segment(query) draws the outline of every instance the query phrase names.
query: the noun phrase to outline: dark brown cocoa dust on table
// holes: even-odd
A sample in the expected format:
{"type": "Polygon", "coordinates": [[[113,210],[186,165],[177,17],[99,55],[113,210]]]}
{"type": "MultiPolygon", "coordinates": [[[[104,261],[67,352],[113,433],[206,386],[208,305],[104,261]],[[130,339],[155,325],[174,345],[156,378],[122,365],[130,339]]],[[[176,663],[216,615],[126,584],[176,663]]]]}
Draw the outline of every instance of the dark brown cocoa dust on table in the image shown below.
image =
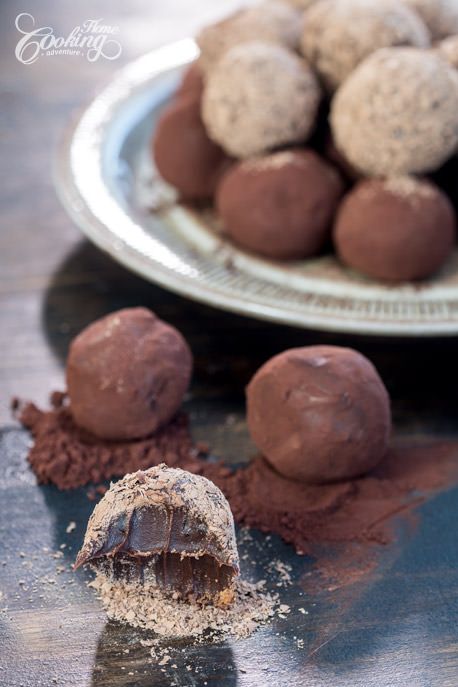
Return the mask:
{"type": "Polygon", "coordinates": [[[211,463],[202,458],[190,437],[186,414],[180,414],[166,427],[150,438],[128,442],[108,442],[97,439],[77,428],[62,395],[53,394],[54,410],[44,412],[30,402],[20,407],[19,421],[30,430],[34,440],[28,459],[40,483],[52,483],[62,490],[103,481],[164,462],[173,467],[180,467],[209,478],[222,490],[228,499],[236,522],[267,532],[277,533],[287,542],[293,544],[297,552],[313,556],[327,586],[351,583],[375,567],[382,547],[395,539],[394,518],[401,515],[408,524],[414,519],[414,507],[458,481],[458,441],[432,443],[429,439],[413,444],[405,440],[395,440],[386,457],[370,474],[344,482],[319,486],[308,486],[281,476],[271,468],[262,456],[257,456],[245,466],[235,469],[221,463],[211,463]]]}
{"type": "Polygon", "coordinates": [[[54,484],[60,489],[70,489],[92,483],[97,483],[164,462],[171,466],[180,466],[187,461],[192,461],[193,445],[189,434],[187,417],[183,414],[177,415],[172,421],[149,438],[135,441],[113,441],[101,440],[76,426],[69,409],[66,405],[61,405],[63,398],[54,394],[52,398],[56,409],[49,411],[42,411],[32,403],[25,404],[20,410],[19,421],[31,431],[34,441],[27,458],[40,483],[54,484]]]}

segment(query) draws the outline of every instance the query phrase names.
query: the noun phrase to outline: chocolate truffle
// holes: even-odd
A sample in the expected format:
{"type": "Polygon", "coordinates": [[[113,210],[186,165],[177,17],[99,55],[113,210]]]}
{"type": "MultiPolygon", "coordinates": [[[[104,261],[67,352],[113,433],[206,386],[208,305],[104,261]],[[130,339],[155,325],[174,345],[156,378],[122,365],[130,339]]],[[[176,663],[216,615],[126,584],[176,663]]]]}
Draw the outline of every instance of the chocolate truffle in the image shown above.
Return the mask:
{"type": "Polygon", "coordinates": [[[296,9],[284,2],[276,0],[270,0],[259,5],[242,10],[218,23],[204,28],[198,35],[196,40],[201,51],[199,58],[199,66],[207,74],[225,53],[231,48],[242,43],[254,41],[260,41],[279,44],[288,49],[294,50],[298,47],[300,34],[300,14],[296,9]]]}
{"type": "Polygon", "coordinates": [[[192,97],[199,101],[202,95],[204,86],[202,70],[199,66],[198,61],[194,61],[185,71],[182,77],[182,79],[175,93],[175,99],[178,100],[182,98],[192,97]]]}
{"type": "Polygon", "coordinates": [[[234,47],[224,54],[207,78],[202,101],[202,115],[209,136],[231,155],[242,158],[257,155],[276,147],[306,140],[314,129],[320,98],[320,89],[315,76],[305,61],[281,46],[272,43],[252,42],[234,47]]]}
{"type": "Polygon", "coordinates": [[[413,48],[388,48],[377,51],[358,66],[336,93],[331,106],[330,121],[335,144],[353,166],[368,176],[386,176],[425,173],[437,169],[455,150],[458,144],[458,73],[433,51],[423,51],[413,48]]]}
{"type": "Polygon", "coordinates": [[[433,42],[451,35],[458,33],[458,0],[403,0],[404,3],[416,12],[420,16],[430,32],[433,42]]]}
{"type": "Polygon", "coordinates": [[[147,436],[166,424],[178,410],[189,385],[192,368],[192,356],[188,345],[177,330],[159,319],[150,311],[142,307],[124,309],[97,320],[82,331],[71,343],[67,364],[66,377],[71,412],[76,424],[103,439],[126,440],[147,436]]]}
{"type": "Polygon", "coordinates": [[[157,587],[169,594],[198,601],[228,599],[235,577],[239,572],[239,562],[232,514],[228,503],[221,491],[209,480],[204,477],[162,465],[127,475],[111,487],[96,506],[89,520],[82,548],[76,559],[75,568],[88,563],[99,573],[113,581],[122,580],[129,583],[157,587]]]}
{"type": "Polygon", "coordinates": [[[313,255],[319,251],[330,236],[332,219],[343,190],[343,184],[337,172],[313,151],[304,149],[293,149],[239,162],[224,176],[216,195],[216,205],[228,235],[240,245],[264,256],[280,259],[298,259],[313,255]]]}
{"type": "Polygon", "coordinates": [[[204,199],[211,198],[221,175],[230,163],[228,157],[220,147],[209,138],[202,122],[200,111],[200,100],[192,94],[178,100],[160,116],[153,139],[153,155],[156,166],[163,179],[176,188],[185,199],[204,199]]]}
{"type": "Polygon", "coordinates": [[[391,281],[416,280],[424,278],[434,273],[443,263],[451,251],[455,235],[455,215],[452,204],[444,193],[433,183],[406,177],[383,180],[366,180],[361,182],[346,196],[339,209],[334,230],[334,243],[338,255],[345,264],[375,278],[391,281]]]}
{"type": "Polygon", "coordinates": [[[391,430],[390,404],[388,394],[374,366],[361,354],[351,349],[329,346],[311,346],[288,350],[272,358],[259,369],[246,388],[248,426],[253,440],[273,467],[283,476],[308,483],[324,483],[353,478],[370,471],[386,454],[391,430]]]}
{"type": "Polygon", "coordinates": [[[306,13],[301,42],[301,51],[316,70],[327,89],[332,92],[342,83],[363,59],[378,49],[395,45],[410,45],[424,48],[429,45],[429,34],[424,24],[417,14],[397,0],[321,0],[306,13]]]}
{"type": "Polygon", "coordinates": [[[456,69],[458,69],[458,35],[454,35],[447,38],[440,42],[436,47],[439,53],[450,65],[456,69]]]}
{"type": "Polygon", "coordinates": [[[290,4],[302,11],[308,10],[310,7],[320,0],[284,0],[286,1],[290,4]]]}

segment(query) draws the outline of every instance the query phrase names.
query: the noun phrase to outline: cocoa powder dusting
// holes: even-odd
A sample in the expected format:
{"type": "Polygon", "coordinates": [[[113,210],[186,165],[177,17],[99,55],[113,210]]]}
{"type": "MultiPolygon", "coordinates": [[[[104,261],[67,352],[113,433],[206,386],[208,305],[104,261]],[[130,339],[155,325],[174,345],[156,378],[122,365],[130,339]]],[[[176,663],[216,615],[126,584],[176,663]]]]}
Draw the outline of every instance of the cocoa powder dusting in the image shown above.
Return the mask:
{"type": "Polygon", "coordinates": [[[236,522],[266,532],[277,533],[300,553],[315,557],[315,565],[329,584],[349,584],[376,566],[380,546],[395,540],[393,521],[398,515],[411,522],[415,506],[458,481],[458,442],[432,442],[427,439],[396,439],[385,459],[369,475],[343,482],[318,486],[310,486],[286,479],[273,470],[261,456],[257,456],[249,464],[235,470],[226,465],[211,463],[199,457],[189,435],[186,415],[180,415],[156,435],[145,440],[128,442],[102,442],[82,432],[74,425],[68,407],[45,412],[29,402],[22,410],[19,419],[31,432],[35,440],[29,454],[29,461],[40,482],[56,484],[62,490],[119,476],[163,462],[207,477],[221,489],[228,500],[236,522]]]}
{"type": "Polygon", "coordinates": [[[222,477],[219,470],[209,464],[204,473],[221,488],[228,499],[236,521],[255,528],[280,534],[285,541],[293,544],[298,552],[312,555],[316,555],[316,544],[353,542],[361,544],[387,543],[393,539],[392,518],[404,513],[442,487],[453,484],[458,477],[458,443],[447,442],[412,445],[399,440],[375,470],[362,477],[334,484],[311,486],[288,480],[274,471],[261,456],[256,457],[248,466],[233,472],[230,476],[222,477]]]}
{"type": "Polygon", "coordinates": [[[29,429],[34,439],[34,443],[29,452],[28,459],[40,483],[47,484],[52,483],[62,490],[100,482],[164,462],[173,467],[187,462],[192,466],[194,458],[191,454],[193,448],[188,429],[188,421],[185,414],[179,414],[166,426],[149,438],[132,441],[109,441],[101,440],[76,426],[68,407],[64,406],[56,407],[57,397],[54,392],[53,399],[55,410],[43,411],[32,403],[28,403],[20,410],[19,421],[29,429]]]}

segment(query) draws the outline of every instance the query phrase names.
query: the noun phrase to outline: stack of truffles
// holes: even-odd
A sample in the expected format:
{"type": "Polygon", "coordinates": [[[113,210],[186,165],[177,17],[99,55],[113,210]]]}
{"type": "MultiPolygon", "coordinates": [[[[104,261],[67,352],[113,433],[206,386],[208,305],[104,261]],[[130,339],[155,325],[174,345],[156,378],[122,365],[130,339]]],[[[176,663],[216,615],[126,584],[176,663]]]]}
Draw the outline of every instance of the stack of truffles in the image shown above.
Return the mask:
{"type": "Polygon", "coordinates": [[[370,277],[391,282],[423,279],[433,274],[446,262],[455,241],[458,131],[458,0],[268,0],[204,29],[197,39],[202,54],[186,73],[172,103],[159,119],[152,146],[157,171],[188,201],[212,199],[227,236],[238,245],[258,255],[277,260],[302,260],[322,253],[332,243],[341,263],[370,277]]]}

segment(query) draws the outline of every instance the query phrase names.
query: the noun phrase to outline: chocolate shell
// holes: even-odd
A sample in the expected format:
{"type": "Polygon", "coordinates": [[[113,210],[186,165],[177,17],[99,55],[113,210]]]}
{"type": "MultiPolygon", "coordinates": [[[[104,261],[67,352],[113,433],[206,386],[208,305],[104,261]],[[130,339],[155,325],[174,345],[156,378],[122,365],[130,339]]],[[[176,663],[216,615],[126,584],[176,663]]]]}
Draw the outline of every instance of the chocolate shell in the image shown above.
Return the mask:
{"type": "Polygon", "coordinates": [[[113,580],[123,580],[130,583],[151,584],[175,596],[201,601],[218,599],[222,592],[230,589],[239,570],[239,564],[232,513],[223,493],[207,478],[161,464],[147,470],[129,474],[110,488],[94,510],[89,521],[83,545],[76,559],[75,568],[88,563],[97,571],[113,580]]]}

